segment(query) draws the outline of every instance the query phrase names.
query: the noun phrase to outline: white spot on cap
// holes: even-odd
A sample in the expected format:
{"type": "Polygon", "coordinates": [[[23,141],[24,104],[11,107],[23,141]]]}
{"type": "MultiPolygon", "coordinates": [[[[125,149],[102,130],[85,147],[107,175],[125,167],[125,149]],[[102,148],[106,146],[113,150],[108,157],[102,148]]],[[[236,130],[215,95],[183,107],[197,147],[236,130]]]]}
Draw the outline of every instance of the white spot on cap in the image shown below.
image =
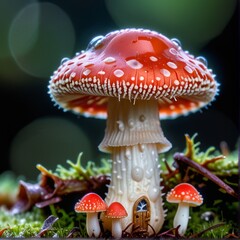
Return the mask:
{"type": "Polygon", "coordinates": [[[98,74],[103,75],[105,74],[105,71],[102,70],[98,72],[98,74]]]}
{"type": "Polygon", "coordinates": [[[183,68],[187,71],[187,72],[191,74],[192,72],[193,74],[193,69],[191,68],[187,65],[183,68]]]}
{"type": "Polygon", "coordinates": [[[114,74],[115,76],[120,78],[121,77],[125,74],[124,73],[122,70],[118,69],[114,71],[114,74]]]}
{"type": "Polygon", "coordinates": [[[149,57],[151,61],[155,62],[159,60],[155,57],[153,56],[151,56],[149,57]]]}
{"type": "Polygon", "coordinates": [[[82,66],[87,67],[93,65],[93,63],[87,62],[82,64],[84,65],[82,66]]]}
{"type": "Polygon", "coordinates": [[[142,77],[141,75],[139,78],[140,81],[143,81],[144,79],[143,75],[142,77]]]}
{"type": "Polygon", "coordinates": [[[72,72],[70,76],[70,77],[74,78],[76,76],[76,72],[72,72]]]}
{"type": "Polygon", "coordinates": [[[165,77],[169,77],[170,76],[170,72],[166,69],[161,69],[160,71],[165,77]]]}
{"type": "Polygon", "coordinates": [[[131,80],[134,81],[135,79],[135,77],[131,77],[131,80]]]}
{"type": "Polygon", "coordinates": [[[135,69],[141,69],[143,66],[140,62],[134,59],[126,61],[126,64],[132,68],[135,69]]]}
{"type": "Polygon", "coordinates": [[[167,64],[170,68],[175,69],[177,68],[177,65],[175,63],[171,62],[167,62],[167,64]]]}
{"type": "Polygon", "coordinates": [[[112,57],[108,57],[104,59],[103,62],[108,63],[112,63],[116,61],[116,59],[112,57]]]}
{"type": "Polygon", "coordinates": [[[162,79],[160,77],[156,77],[156,80],[159,81],[162,79]]]}
{"type": "Polygon", "coordinates": [[[175,79],[177,80],[174,80],[174,84],[177,85],[181,84],[180,83],[179,80],[175,79]]]}
{"type": "Polygon", "coordinates": [[[86,76],[90,74],[91,72],[91,70],[89,69],[87,69],[83,71],[83,74],[86,76]]]}

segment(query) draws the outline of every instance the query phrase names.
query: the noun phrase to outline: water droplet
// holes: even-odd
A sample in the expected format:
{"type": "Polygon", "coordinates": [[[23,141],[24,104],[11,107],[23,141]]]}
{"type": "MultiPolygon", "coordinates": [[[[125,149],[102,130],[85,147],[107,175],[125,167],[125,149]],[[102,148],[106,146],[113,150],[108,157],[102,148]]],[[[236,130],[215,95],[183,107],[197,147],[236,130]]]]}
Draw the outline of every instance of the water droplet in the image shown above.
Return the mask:
{"type": "Polygon", "coordinates": [[[71,59],[66,57],[61,60],[61,65],[65,63],[69,60],[71,59]]]}
{"type": "Polygon", "coordinates": [[[140,123],[141,122],[143,122],[147,119],[146,118],[142,113],[139,118],[140,123]]]}
{"type": "Polygon", "coordinates": [[[154,187],[150,187],[148,191],[148,195],[151,201],[155,202],[158,198],[159,200],[159,195],[160,191],[159,187],[155,186],[154,187]]]}
{"type": "Polygon", "coordinates": [[[139,147],[140,147],[140,151],[143,152],[144,152],[145,148],[145,145],[144,144],[140,144],[139,147]]]}
{"type": "Polygon", "coordinates": [[[92,48],[97,48],[100,44],[104,38],[104,36],[96,36],[98,37],[94,37],[90,42],[87,47],[87,51],[88,50],[92,48]]]}
{"type": "Polygon", "coordinates": [[[171,40],[176,46],[181,47],[182,46],[180,40],[176,38],[172,38],[171,40]]]}
{"type": "Polygon", "coordinates": [[[118,195],[123,195],[123,191],[122,190],[118,190],[118,195]]]}
{"type": "Polygon", "coordinates": [[[207,67],[208,64],[207,59],[202,56],[200,56],[195,59],[197,60],[203,64],[207,67]]]}
{"type": "Polygon", "coordinates": [[[121,121],[117,121],[118,127],[118,128],[120,131],[124,131],[124,123],[121,121]]]}
{"type": "Polygon", "coordinates": [[[128,150],[126,150],[125,155],[128,160],[131,160],[131,152],[128,150]]]}
{"type": "Polygon", "coordinates": [[[131,130],[134,126],[135,125],[133,120],[131,119],[128,120],[128,125],[131,130]]]}
{"type": "Polygon", "coordinates": [[[142,168],[140,167],[139,167],[136,166],[132,168],[131,173],[132,179],[137,182],[141,181],[143,178],[144,172],[142,168]]]}

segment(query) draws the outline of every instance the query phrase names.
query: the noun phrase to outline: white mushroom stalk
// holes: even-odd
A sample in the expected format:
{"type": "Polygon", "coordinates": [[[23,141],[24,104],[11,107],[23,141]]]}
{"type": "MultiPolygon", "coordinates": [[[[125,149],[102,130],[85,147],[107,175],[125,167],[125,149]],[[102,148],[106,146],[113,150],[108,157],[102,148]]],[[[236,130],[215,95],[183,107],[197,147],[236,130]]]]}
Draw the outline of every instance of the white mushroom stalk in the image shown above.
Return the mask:
{"type": "MultiPolygon", "coordinates": [[[[105,136],[99,147],[101,151],[112,152],[112,178],[107,197],[105,200],[108,205],[116,201],[122,203],[128,212],[128,217],[122,219],[122,227],[124,228],[129,224],[133,222],[133,206],[137,199],[142,196],[146,196],[150,203],[150,210],[151,218],[149,223],[157,233],[161,229],[164,219],[164,215],[160,184],[160,166],[158,158],[158,154],[169,149],[172,146],[164,136],[160,125],[158,107],[157,101],[153,100],[144,101],[142,100],[137,100],[133,103],[127,99],[117,100],[119,99],[109,98],[107,126],[105,132],[105,136]]],[[[151,232],[150,227],[148,232],[151,232]]]]}
{"type": "Polygon", "coordinates": [[[122,235],[122,230],[123,230],[122,228],[121,219],[115,218],[117,219],[112,219],[112,236],[117,239],[120,239],[122,235]]]}
{"type": "Polygon", "coordinates": [[[176,214],[174,218],[173,225],[174,228],[178,227],[180,224],[179,230],[178,228],[178,233],[182,236],[184,235],[187,229],[189,218],[189,203],[180,202],[178,206],[178,208],[176,214]]]}
{"type": "Polygon", "coordinates": [[[86,221],[86,227],[87,233],[89,237],[99,237],[101,232],[100,226],[99,224],[98,213],[96,212],[89,212],[88,214],[87,212],[86,221]]]}

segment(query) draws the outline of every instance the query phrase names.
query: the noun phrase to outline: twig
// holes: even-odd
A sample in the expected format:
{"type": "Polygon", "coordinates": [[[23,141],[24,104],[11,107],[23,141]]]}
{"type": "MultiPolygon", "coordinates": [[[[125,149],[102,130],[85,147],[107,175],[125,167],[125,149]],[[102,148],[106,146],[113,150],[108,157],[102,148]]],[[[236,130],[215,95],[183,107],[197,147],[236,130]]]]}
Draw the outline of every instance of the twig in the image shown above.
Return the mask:
{"type": "Polygon", "coordinates": [[[190,166],[200,173],[202,175],[206,177],[213,182],[222,188],[229,194],[234,197],[238,199],[238,194],[229,186],[225,183],[219,178],[208,170],[196,162],[190,159],[183,154],[181,153],[175,153],[173,157],[175,161],[180,162],[182,162],[190,166]]]}

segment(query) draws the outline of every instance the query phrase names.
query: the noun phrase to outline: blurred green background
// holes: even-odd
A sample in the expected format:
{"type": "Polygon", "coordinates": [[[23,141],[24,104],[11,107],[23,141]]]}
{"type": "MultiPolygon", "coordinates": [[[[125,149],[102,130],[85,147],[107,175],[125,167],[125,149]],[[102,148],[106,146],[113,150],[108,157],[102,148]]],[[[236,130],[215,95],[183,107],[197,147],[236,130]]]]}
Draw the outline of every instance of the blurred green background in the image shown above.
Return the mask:
{"type": "Polygon", "coordinates": [[[1,129],[0,136],[1,150],[0,173],[11,169],[18,175],[25,175],[27,179],[35,180],[38,174],[35,165],[39,163],[53,170],[57,164],[65,164],[67,159],[75,160],[79,152],[84,152],[83,162],[90,160],[98,161],[104,155],[98,151],[98,145],[103,137],[106,120],[101,120],[77,116],[69,112],[64,112],[54,107],[47,92],[48,81],[53,72],[59,65],[62,58],[74,56],[76,52],[85,49],[89,41],[97,35],[104,35],[111,31],[128,27],[140,27],[158,31],[170,38],[177,38],[181,41],[183,50],[188,50],[195,56],[201,55],[207,58],[209,67],[217,75],[216,79],[220,84],[220,94],[210,107],[187,117],[181,117],[174,120],[166,120],[162,124],[166,137],[172,142],[174,150],[179,151],[184,149],[184,133],[192,135],[197,131],[203,148],[213,145],[219,148],[220,141],[226,141],[231,149],[235,148],[238,136],[239,98],[239,1],[235,0],[107,0],[50,0],[46,1],[34,0],[0,0],[0,67],[1,129]]]}

